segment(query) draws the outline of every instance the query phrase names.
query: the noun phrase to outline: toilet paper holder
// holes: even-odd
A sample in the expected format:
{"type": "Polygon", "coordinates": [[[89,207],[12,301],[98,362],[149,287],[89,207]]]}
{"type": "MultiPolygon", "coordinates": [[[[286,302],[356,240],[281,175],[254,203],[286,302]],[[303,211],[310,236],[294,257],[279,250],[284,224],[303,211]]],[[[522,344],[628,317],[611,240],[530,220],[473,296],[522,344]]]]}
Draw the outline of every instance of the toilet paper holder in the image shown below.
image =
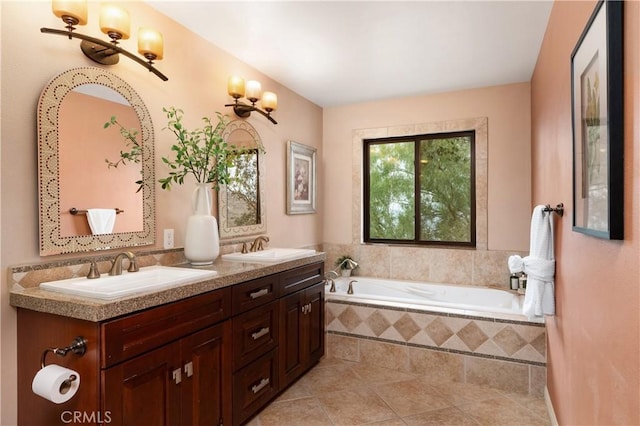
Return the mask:
{"type": "Polygon", "coordinates": [[[62,357],[66,356],[68,352],[72,352],[77,355],[81,356],[86,352],[87,340],[81,336],[77,336],[72,342],[69,346],[62,348],[48,348],[43,351],[41,358],[41,368],[44,368],[46,365],[46,355],[50,352],[62,357]]]}

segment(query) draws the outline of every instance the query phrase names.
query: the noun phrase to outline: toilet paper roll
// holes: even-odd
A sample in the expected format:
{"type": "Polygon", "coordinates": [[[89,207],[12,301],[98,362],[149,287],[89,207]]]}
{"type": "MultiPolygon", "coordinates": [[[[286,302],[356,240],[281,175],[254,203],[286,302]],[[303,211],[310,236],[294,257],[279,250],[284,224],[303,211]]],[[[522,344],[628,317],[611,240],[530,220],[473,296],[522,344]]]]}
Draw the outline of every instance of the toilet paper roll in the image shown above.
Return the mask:
{"type": "Polygon", "coordinates": [[[33,380],[32,385],[32,391],[36,394],[44,398],[57,404],[63,403],[69,400],[74,396],[78,389],[80,384],[80,376],[78,372],[55,364],[51,364],[46,366],[38,371],[33,380]]]}

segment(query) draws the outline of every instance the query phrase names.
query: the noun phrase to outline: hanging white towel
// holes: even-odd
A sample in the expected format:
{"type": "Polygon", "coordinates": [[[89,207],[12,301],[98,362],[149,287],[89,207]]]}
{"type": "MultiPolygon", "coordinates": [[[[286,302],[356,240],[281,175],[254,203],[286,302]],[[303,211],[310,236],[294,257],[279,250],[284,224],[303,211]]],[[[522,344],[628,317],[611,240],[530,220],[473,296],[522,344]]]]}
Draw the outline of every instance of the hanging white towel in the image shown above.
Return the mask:
{"type": "Polygon", "coordinates": [[[539,205],[534,208],[531,221],[530,240],[530,255],[523,258],[519,256],[511,256],[508,261],[510,272],[514,273],[523,272],[527,273],[527,286],[523,308],[523,314],[530,318],[538,317],[555,314],[554,286],[555,264],[553,219],[550,212],[544,212],[545,205],[539,205]]]}
{"type": "Polygon", "coordinates": [[[115,224],[116,214],[116,209],[87,209],[87,219],[93,235],[106,234],[112,233],[115,224]]]}

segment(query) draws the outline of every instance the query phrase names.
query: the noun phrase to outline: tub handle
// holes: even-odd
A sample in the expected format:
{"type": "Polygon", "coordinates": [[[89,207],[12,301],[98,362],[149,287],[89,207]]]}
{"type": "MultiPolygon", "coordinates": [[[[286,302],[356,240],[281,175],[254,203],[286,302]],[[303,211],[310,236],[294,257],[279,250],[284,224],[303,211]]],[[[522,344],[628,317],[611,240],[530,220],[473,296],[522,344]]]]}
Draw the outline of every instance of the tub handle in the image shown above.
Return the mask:
{"type": "Polygon", "coordinates": [[[353,287],[353,283],[357,283],[359,281],[355,280],[351,280],[349,283],[349,284],[347,292],[349,294],[353,294],[354,292],[353,287]]]}

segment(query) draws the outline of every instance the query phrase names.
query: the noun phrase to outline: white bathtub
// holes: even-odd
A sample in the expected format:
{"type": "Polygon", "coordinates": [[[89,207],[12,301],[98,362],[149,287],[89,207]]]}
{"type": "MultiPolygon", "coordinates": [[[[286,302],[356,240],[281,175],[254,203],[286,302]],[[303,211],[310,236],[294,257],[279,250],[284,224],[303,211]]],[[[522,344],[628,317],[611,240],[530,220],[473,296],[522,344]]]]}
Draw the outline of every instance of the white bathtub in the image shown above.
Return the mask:
{"type": "Polygon", "coordinates": [[[349,278],[341,277],[335,280],[336,286],[336,292],[330,292],[330,286],[326,288],[326,300],[336,300],[348,302],[380,305],[438,312],[531,322],[526,316],[522,315],[522,304],[524,296],[513,292],[490,288],[443,284],[434,284],[409,281],[393,280],[355,276],[349,278]],[[354,281],[353,286],[354,294],[347,294],[349,281],[354,281]]]}

